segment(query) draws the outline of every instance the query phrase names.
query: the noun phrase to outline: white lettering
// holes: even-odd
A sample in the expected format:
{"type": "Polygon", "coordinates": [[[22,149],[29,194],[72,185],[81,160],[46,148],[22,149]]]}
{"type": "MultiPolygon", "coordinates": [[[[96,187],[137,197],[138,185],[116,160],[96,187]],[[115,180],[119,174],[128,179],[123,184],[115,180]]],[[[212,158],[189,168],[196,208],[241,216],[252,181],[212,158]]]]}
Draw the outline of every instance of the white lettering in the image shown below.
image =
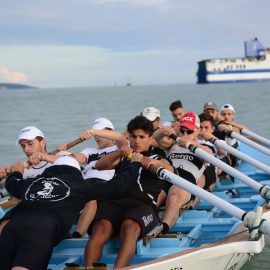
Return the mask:
{"type": "Polygon", "coordinates": [[[188,121],[193,122],[193,117],[191,116],[186,116],[182,118],[181,121],[188,121]]]}
{"type": "Polygon", "coordinates": [[[147,227],[152,221],[153,223],[153,215],[151,214],[147,216],[143,216],[142,219],[144,223],[145,227],[147,227]]]}

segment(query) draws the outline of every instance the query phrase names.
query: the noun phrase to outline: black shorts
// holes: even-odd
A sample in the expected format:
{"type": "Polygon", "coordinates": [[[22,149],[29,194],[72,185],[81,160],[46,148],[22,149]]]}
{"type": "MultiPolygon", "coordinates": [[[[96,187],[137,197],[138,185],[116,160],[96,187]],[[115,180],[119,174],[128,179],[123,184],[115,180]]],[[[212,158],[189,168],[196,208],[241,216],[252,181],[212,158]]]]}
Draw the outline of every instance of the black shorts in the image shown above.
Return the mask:
{"type": "Polygon", "coordinates": [[[0,270],[9,270],[13,267],[18,266],[24,267],[28,269],[35,269],[46,270],[51,256],[57,235],[58,227],[54,219],[48,216],[40,215],[20,215],[11,217],[9,223],[4,228],[0,236],[0,270]]]}
{"type": "MultiPolygon", "coordinates": [[[[157,213],[151,206],[144,202],[133,199],[127,198],[120,198],[122,199],[109,200],[102,203],[98,209],[95,217],[94,222],[104,219],[110,221],[114,229],[114,234],[115,236],[119,234],[120,229],[122,221],[128,219],[132,219],[140,224],[141,230],[140,238],[152,230],[158,222],[158,217],[157,213]]],[[[91,232],[91,227],[89,232],[88,230],[89,235],[91,232]]]]}
{"type": "MultiPolygon", "coordinates": [[[[182,170],[178,168],[175,173],[187,181],[195,185],[197,185],[197,181],[196,180],[192,174],[186,171],[182,170]]],[[[167,195],[168,195],[169,191],[173,186],[178,186],[166,181],[164,181],[163,185],[162,183],[162,188],[167,195]]],[[[189,202],[195,199],[196,196],[192,194],[191,193],[189,202]]]]}
{"type": "Polygon", "coordinates": [[[211,165],[209,166],[207,166],[206,169],[205,169],[203,174],[205,175],[205,184],[203,188],[206,190],[209,189],[210,186],[214,183],[215,183],[217,178],[216,175],[215,167],[211,165]]]}

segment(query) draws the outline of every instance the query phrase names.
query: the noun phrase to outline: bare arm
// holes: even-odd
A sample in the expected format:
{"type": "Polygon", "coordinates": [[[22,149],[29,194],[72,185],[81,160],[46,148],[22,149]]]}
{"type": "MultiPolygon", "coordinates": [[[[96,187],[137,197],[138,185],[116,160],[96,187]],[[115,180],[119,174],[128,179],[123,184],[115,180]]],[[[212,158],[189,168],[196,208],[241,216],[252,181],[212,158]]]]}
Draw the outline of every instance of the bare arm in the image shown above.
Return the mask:
{"type": "Polygon", "coordinates": [[[165,150],[169,150],[175,143],[175,141],[167,136],[171,135],[169,134],[173,134],[175,133],[173,129],[171,128],[160,128],[154,132],[153,136],[157,143],[158,143],[159,147],[165,150]]]}
{"type": "Polygon", "coordinates": [[[99,170],[113,169],[119,164],[121,156],[121,152],[119,149],[118,151],[112,152],[108,154],[107,154],[100,159],[96,162],[95,167],[98,171],[99,170]]]}
{"type": "MultiPolygon", "coordinates": [[[[219,138],[217,138],[217,137],[212,134],[201,133],[200,136],[204,138],[205,140],[213,143],[214,140],[219,138]]],[[[227,154],[227,151],[224,149],[220,147],[217,147],[216,145],[217,153],[219,156],[223,156],[227,154]]]]}
{"type": "Polygon", "coordinates": [[[92,137],[93,136],[98,136],[109,139],[114,140],[119,148],[123,145],[127,145],[128,143],[126,137],[121,133],[116,131],[103,129],[101,130],[91,129],[84,131],[80,136],[81,139],[88,139],[92,137]]]}
{"type": "Polygon", "coordinates": [[[195,146],[200,148],[210,154],[212,154],[213,153],[211,149],[207,146],[206,145],[202,145],[188,135],[184,135],[186,136],[179,137],[177,138],[177,142],[178,142],[180,146],[185,147],[186,147],[190,144],[194,145],[195,146]]]}

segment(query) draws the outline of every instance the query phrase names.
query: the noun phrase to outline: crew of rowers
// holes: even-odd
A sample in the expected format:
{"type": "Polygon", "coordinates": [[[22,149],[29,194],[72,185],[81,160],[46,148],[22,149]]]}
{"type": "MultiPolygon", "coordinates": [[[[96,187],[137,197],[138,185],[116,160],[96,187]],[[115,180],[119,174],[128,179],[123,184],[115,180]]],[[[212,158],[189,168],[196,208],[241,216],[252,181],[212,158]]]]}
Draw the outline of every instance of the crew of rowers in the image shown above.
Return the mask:
{"type": "Polygon", "coordinates": [[[131,262],[135,252],[137,240],[145,236],[158,224],[162,225],[162,234],[167,234],[175,224],[183,208],[194,209],[200,200],[195,196],[175,185],[160,179],[153,173],[159,166],[211,192],[221,177],[228,177],[224,172],[203,160],[186,147],[191,144],[222,160],[232,166],[236,166],[239,161],[222,149],[216,147],[210,142],[216,138],[224,140],[231,146],[238,147],[238,142],[230,137],[227,131],[239,132],[242,126],[235,122],[235,111],[232,105],[224,104],[219,112],[215,101],[205,102],[202,113],[198,116],[193,112],[186,112],[179,99],[169,106],[174,121],[161,123],[160,110],[153,107],[145,108],[141,114],[130,120],[124,133],[116,132],[110,120],[103,118],[96,119],[91,128],[83,132],[80,137],[83,141],[94,137],[97,147],[88,147],[78,153],[68,152],[67,144],[58,145],[59,154],[53,155],[48,153],[45,136],[38,128],[31,126],[25,127],[20,131],[17,142],[27,157],[29,162],[18,162],[10,166],[0,167],[0,186],[3,196],[10,194],[21,201],[3,216],[0,222],[0,270],[46,269],[52,253],[53,247],[66,238],[81,238],[88,232],[89,239],[85,249],[85,266],[91,266],[101,259],[103,247],[111,237],[119,236],[120,249],[114,265],[115,269],[126,266],[131,262]],[[162,217],[158,216],[161,205],[165,207],[162,217]],[[70,227],[77,222],[76,231],[70,232],[70,227]]]}

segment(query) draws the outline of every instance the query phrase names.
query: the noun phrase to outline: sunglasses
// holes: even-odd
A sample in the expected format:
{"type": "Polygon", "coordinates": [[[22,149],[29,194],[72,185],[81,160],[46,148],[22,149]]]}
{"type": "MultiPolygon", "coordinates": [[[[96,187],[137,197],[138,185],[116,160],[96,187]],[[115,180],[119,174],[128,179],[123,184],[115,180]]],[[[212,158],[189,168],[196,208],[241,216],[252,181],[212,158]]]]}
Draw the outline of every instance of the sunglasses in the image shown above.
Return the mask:
{"type": "Polygon", "coordinates": [[[195,131],[191,130],[185,129],[184,128],[180,128],[180,132],[185,135],[189,135],[193,133],[195,131]]]}

